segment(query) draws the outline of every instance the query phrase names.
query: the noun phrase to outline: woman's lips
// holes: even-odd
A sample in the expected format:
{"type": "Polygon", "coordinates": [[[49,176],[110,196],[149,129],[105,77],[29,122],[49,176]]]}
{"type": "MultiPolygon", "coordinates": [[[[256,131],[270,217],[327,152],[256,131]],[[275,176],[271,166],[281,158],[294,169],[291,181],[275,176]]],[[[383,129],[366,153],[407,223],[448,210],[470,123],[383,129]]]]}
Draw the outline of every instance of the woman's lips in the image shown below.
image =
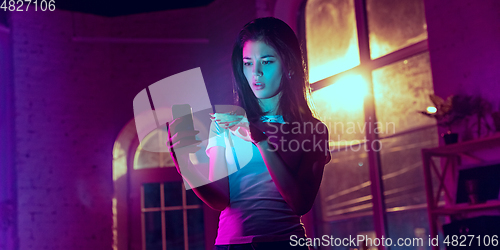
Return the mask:
{"type": "Polygon", "coordinates": [[[265,84],[261,82],[256,82],[253,84],[253,88],[256,90],[260,90],[264,88],[265,86],[265,84]]]}

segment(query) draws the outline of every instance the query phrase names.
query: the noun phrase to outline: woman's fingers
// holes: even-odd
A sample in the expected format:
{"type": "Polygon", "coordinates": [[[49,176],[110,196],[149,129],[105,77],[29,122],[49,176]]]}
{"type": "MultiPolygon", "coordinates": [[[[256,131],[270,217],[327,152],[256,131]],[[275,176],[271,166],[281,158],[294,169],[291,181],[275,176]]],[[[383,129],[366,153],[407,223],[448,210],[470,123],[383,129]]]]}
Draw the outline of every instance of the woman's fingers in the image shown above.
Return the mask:
{"type": "Polygon", "coordinates": [[[201,147],[194,145],[190,145],[192,146],[181,147],[183,148],[177,148],[172,151],[177,155],[184,156],[190,153],[195,153],[200,150],[201,147]]]}
{"type": "Polygon", "coordinates": [[[252,142],[252,140],[249,131],[248,132],[247,128],[242,127],[238,127],[236,128],[234,127],[230,129],[233,134],[237,136],[246,141],[252,142]]]}
{"type": "Polygon", "coordinates": [[[227,113],[216,113],[210,116],[216,120],[224,122],[231,121],[240,120],[244,117],[243,115],[239,115],[227,113]]]}
{"type": "Polygon", "coordinates": [[[234,119],[216,120],[218,124],[225,126],[226,126],[230,127],[235,125],[238,124],[242,123],[243,119],[241,118],[237,119],[234,119]]]}
{"type": "Polygon", "coordinates": [[[188,130],[186,131],[180,131],[172,135],[171,136],[170,140],[172,144],[174,144],[179,141],[186,137],[193,137],[200,132],[196,130],[188,130]]]}
{"type": "Polygon", "coordinates": [[[188,153],[186,151],[190,151],[195,148],[197,149],[189,153],[190,153],[198,151],[200,149],[196,145],[200,144],[203,141],[198,140],[188,139],[184,140],[181,140],[174,143],[170,146],[169,147],[175,151],[181,150],[183,154],[184,153],[188,153]]]}
{"type": "Polygon", "coordinates": [[[211,117],[211,120],[214,121],[223,128],[226,129],[234,127],[235,125],[239,125],[244,124],[247,122],[246,116],[244,115],[240,115],[228,113],[210,113],[211,117]]]}
{"type": "Polygon", "coordinates": [[[219,124],[227,127],[231,127],[240,123],[240,121],[228,121],[226,122],[218,122],[219,124]]]}
{"type": "Polygon", "coordinates": [[[178,117],[180,118],[177,118],[169,122],[167,122],[167,126],[171,131],[175,131],[179,124],[182,124],[182,121],[183,117],[178,117]]]}
{"type": "Polygon", "coordinates": [[[189,142],[185,142],[182,144],[186,143],[194,141],[193,140],[197,141],[194,136],[200,132],[197,130],[183,130],[176,132],[174,128],[174,126],[178,126],[177,120],[178,118],[172,121],[173,123],[166,122],[166,126],[168,131],[168,139],[167,146],[171,147],[180,141],[188,140],[187,141],[189,142]]]}

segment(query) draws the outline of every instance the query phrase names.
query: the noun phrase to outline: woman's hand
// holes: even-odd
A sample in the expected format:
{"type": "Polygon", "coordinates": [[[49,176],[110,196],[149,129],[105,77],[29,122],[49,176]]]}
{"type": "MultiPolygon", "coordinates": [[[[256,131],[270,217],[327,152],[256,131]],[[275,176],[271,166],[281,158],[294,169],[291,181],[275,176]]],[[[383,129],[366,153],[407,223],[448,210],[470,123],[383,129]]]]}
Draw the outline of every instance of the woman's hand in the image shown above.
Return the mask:
{"type": "Polygon", "coordinates": [[[246,141],[252,142],[251,141],[249,125],[247,118],[243,115],[239,115],[232,113],[210,113],[211,117],[211,120],[215,120],[215,121],[221,128],[228,129],[235,135],[246,141]]]}
{"type": "Polygon", "coordinates": [[[189,162],[189,153],[193,153],[198,151],[201,148],[197,146],[201,141],[196,139],[194,136],[200,132],[196,130],[180,130],[179,126],[182,122],[183,116],[175,119],[169,123],[167,121],[166,125],[168,133],[168,137],[167,146],[170,150],[170,154],[173,160],[177,170],[181,175],[181,167],[186,168],[189,162]]]}
{"type": "Polygon", "coordinates": [[[245,115],[238,115],[231,113],[210,113],[211,119],[216,121],[220,126],[231,131],[235,135],[246,141],[251,142],[255,144],[259,142],[267,139],[264,133],[259,129],[257,125],[249,122],[245,115]]]}
{"type": "Polygon", "coordinates": [[[211,117],[211,119],[216,121],[220,126],[226,129],[228,129],[234,126],[235,125],[242,123],[248,123],[248,121],[244,115],[240,115],[233,113],[210,113],[211,117]]]}

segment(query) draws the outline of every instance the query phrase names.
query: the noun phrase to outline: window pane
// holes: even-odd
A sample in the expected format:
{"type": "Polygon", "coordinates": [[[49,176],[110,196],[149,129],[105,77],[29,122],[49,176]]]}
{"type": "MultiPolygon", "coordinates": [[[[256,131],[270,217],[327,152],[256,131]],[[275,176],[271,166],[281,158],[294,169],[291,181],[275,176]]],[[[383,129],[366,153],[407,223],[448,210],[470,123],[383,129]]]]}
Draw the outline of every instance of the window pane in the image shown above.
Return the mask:
{"type": "Polygon", "coordinates": [[[367,0],[367,9],[371,58],[374,59],[390,53],[423,40],[427,39],[427,35],[424,5],[422,0],[367,0]]]}
{"type": "Polygon", "coordinates": [[[309,81],[312,83],[352,68],[360,64],[357,33],[353,0],[307,0],[305,14],[307,49],[309,72],[309,81]]]}
{"type": "Polygon", "coordinates": [[[415,132],[381,140],[382,148],[380,152],[383,177],[385,200],[387,209],[396,208],[403,208],[406,206],[426,205],[425,183],[423,174],[421,152],[421,148],[430,148],[439,146],[437,128],[432,126],[431,128],[423,129],[415,132]]]}
{"type": "Polygon", "coordinates": [[[187,209],[188,228],[189,250],[205,250],[205,237],[204,228],[203,209],[187,209]]]}
{"type": "Polygon", "coordinates": [[[142,148],[157,148],[161,146],[153,146],[156,145],[160,145],[165,148],[167,138],[166,134],[160,130],[155,130],[146,136],[138,147],[134,157],[134,169],[154,168],[161,167],[173,167],[175,166],[169,152],[151,152],[142,148]]]}
{"type": "Polygon", "coordinates": [[[145,219],[145,225],[146,237],[145,241],[147,250],[162,250],[162,239],[161,216],[161,212],[146,212],[148,213],[144,213],[145,219]]]}
{"type": "Polygon", "coordinates": [[[144,190],[144,207],[147,208],[155,207],[157,208],[161,207],[161,203],[160,198],[161,200],[160,193],[160,184],[158,183],[146,183],[148,184],[143,184],[144,190]]]}
{"type": "Polygon", "coordinates": [[[396,63],[377,69],[372,72],[374,88],[375,105],[379,131],[379,137],[383,138],[386,136],[423,126],[436,124],[435,120],[417,112],[426,110],[428,106],[434,106],[428,96],[433,93],[432,79],[428,53],[426,52],[396,63]]]}
{"type": "Polygon", "coordinates": [[[312,96],[316,111],[319,115],[321,120],[328,126],[330,135],[330,149],[334,149],[339,146],[346,145],[357,144],[365,140],[363,103],[366,92],[366,82],[359,76],[349,76],[340,79],[333,84],[313,92],[312,96]]]}
{"type": "Polygon", "coordinates": [[[323,178],[320,189],[323,212],[323,216],[326,221],[331,221],[371,215],[372,211],[372,199],[370,187],[371,183],[369,179],[369,166],[366,152],[362,149],[357,151],[349,149],[350,150],[332,151],[332,161],[325,166],[323,178]]]}
{"type": "Polygon", "coordinates": [[[182,183],[180,182],[165,182],[164,185],[165,205],[165,207],[172,206],[182,206],[182,194],[183,190],[182,183]]]}
{"type": "Polygon", "coordinates": [[[184,237],[183,214],[183,210],[175,210],[173,211],[166,211],[165,213],[166,231],[167,249],[172,250],[184,250],[184,237]]]}
{"type": "MultiPolygon", "coordinates": [[[[336,238],[343,238],[356,237],[356,235],[374,235],[371,188],[371,183],[369,180],[369,168],[367,154],[363,149],[356,152],[352,150],[347,151],[336,151],[332,152],[332,159],[330,163],[325,166],[323,178],[320,189],[320,193],[324,224],[322,226],[325,230],[324,235],[331,235],[336,238]]],[[[354,248],[339,246],[332,249],[342,249],[349,250],[354,248]]]]}
{"type": "MultiPolygon", "coordinates": [[[[363,216],[361,217],[356,217],[351,219],[332,222],[328,225],[329,231],[326,235],[331,235],[334,239],[356,238],[357,240],[357,235],[362,235],[371,238],[372,242],[376,237],[373,224],[373,220],[372,216],[363,216]]],[[[346,244],[341,244],[337,241],[338,246],[330,247],[325,249],[343,250],[364,249],[378,249],[375,247],[369,248],[365,248],[361,246],[362,242],[360,242],[360,247],[358,248],[355,246],[351,245],[345,241],[346,244]]],[[[357,242],[355,239],[355,245],[357,242]]]]}
{"type": "MultiPolygon", "coordinates": [[[[430,148],[438,146],[438,139],[437,128],[436,126],[420,130],[415,132],[381,140],[382,147],[381,156],[385,202],[386,202],[388,228],[391,238],[421,238],[428,246],[429,225],[427,213],[427,203],[425,189],[425,183],[422,166],[421,151],[422,148],[430,148]]],[[[437,179],[434,179],[434,190],[438,188],[437,179]]],[[[394,247],[390,249],[407,249],[404,247],[394,247]]]]}
{"type": "MultiPolygon", "coordinates": [[[[423,209],[393,212],[387,214],[387,220],[389,225],[388,229],[390,238],[394,240],[390,250],[406,250],[410,249],[423,250],[431,250],[432,248],[429,244],[429,222],[427,218],[427,209],[423,209]],[[411,246],[397,246],[397,241],[393,239],[400,239],[398,238],[411,239],[412,241],[411,246]]],[[[445,220],[445,216],[438,216],[438,224],[441,229],[441,225],[446,224],[445,220]]],[[[442,244],[443,235],[440,229],[439,233],[440,249],[445,250],[443,242],[442,244]]],[[[406,244],[410,242],[408,239],[406,244]]]]}

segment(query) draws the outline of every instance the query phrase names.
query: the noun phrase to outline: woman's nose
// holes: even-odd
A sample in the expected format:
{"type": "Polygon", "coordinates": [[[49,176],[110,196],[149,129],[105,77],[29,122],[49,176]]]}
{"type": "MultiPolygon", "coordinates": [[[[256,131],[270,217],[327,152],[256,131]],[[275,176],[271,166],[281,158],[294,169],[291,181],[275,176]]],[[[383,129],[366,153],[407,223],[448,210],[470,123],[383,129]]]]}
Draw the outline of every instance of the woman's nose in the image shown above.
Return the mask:
{"type": "Polygon", "coordinates": [[[255,63],[257,64],[254,64],[253,70],[253,74],[258,76],[262,76],[262,72],[261,67],[259,63],[255,63]]]}

